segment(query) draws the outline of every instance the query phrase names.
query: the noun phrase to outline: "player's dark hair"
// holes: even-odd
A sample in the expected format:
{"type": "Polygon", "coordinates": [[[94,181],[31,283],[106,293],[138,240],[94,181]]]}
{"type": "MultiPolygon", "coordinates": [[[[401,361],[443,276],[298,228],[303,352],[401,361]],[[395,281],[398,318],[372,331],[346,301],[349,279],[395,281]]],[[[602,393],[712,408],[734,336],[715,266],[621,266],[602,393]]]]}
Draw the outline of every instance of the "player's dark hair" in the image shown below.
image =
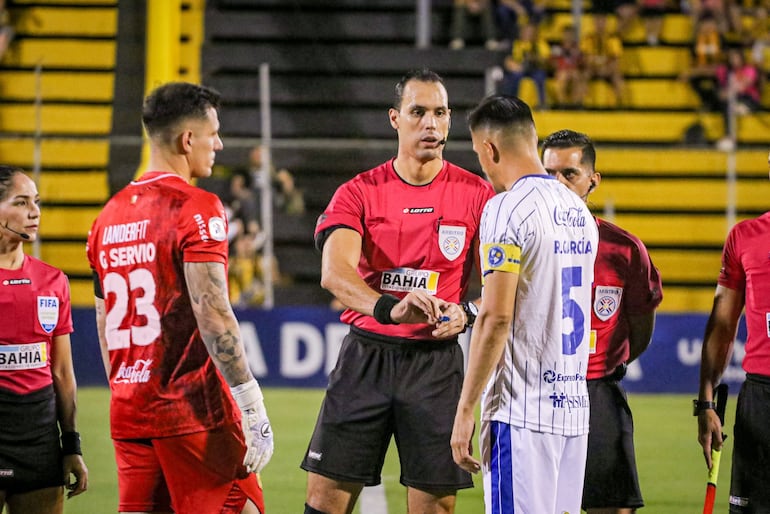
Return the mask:
{"type": "Polygon", "coordinates": [[[142,120],[149,137],[161,136],[164,142],[170,142],[173,135],[173,129],[181,121],[188,118],[194,118],[205,119],[210,108],[218,109],[220,104],[220,95],[216,90],[207,87],[184,82],[172,82],[160,86],[154,90],[145,98],[142,113],[142,120]]]}
{"type": "Polygon", "coordinates": [[[444,84],[444,80],[441,76],[427,68],[417,69],[408,71],[398,82],[395,87],[395,94],[393,106],[396,110],[400,110],[403,98],[404,88],[409,81],[414,80],[421,82],[430,82],[444,84]]]}
{"type": "Polygon", "coordinates": [[[484,98],[468,115],[468,124],[471,131],[479,129],[496,130],[503,130],[523,134],[535,129],[535,125],[531,109],[528,104],[516,97],[497,94],[484,98]]]}
{"type": "Polygon", "coordinates": [[[542,143],[542,150],[543,154],[548,148],[580,148],[582,156],[580,163],[589,165],[592,170],[595,170],[596,158],[596,152],[594,144],[590,137],[583,133],[567,129],[563,129],[555,132],[546,137],[542,143]]]}
{"type": "Polygon", "coordinates": [[[5,200],[12,182],[14,176],[18,173],[23,173],[22,169],[16,167],[5,165],[0,165],[0,201],[5,200]]]}

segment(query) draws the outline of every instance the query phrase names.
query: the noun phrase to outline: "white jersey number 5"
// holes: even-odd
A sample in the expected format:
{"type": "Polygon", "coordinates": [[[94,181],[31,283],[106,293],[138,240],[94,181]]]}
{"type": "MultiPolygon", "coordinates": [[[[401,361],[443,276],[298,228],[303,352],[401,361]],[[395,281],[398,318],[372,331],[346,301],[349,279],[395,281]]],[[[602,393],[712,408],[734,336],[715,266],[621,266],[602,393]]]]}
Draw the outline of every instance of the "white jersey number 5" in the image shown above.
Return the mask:
{"type": "Polygon", "coordinates": [[[104,278],[103,285],[105,295],[115,294],[115,303],[107,314],[105,320],[105,328],[108,350],[114,350],[128,348],[131,343],[141,346],[146,346],[152,343],[160,334],[160,316],[154,305],[156,286],[153,275],[147,269],[135,269],[128,274],[128,281],[120,274],[113,272],[108,273],[104,278]],[[130,291],[138,292],[134,297],[134,308],[135,318],[141,316],[147,321],[142,326],[133,325],[128,328],[121,328],[128,312],[130,291]]]}

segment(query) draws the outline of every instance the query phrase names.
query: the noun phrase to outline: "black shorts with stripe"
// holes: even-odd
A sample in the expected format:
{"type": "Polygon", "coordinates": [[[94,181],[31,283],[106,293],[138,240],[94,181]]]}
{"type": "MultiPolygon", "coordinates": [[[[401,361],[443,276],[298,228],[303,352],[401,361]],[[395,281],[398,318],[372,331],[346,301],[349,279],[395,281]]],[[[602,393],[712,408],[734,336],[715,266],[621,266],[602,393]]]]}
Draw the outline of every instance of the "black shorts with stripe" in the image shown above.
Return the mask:
{"type": "Polygon", "coordinates": [[[639,508],[644,505],[639,485],[633,440],[633,421],[632,414],[627,402],[626,393],[620,382],[606,378],[587,381],[590,404],[590,417],[585,478],[582,505],[583,509],[608,507],[623,508],[639,508]]]}
{"type": "Polygon", "coordinates": [[[54,391],[52,385],[30,394],[19,395],[6,391],[0,391],[0,490],[6,491],[8,495],[64,485],[63,471],[54,391]]]}
{"type": "Polygon", "coordinates": [[[457,341],[418,341],[386,337],[352,327],[342,344],[336,366],[332,372],[313,435],[301,468],[336,480],[375,485],[381,482],[381,472],[386,452],[393,436],[398,449],[401,466],[400,480],[403,485],[426,491],[445,491],[473,487],[472,478],[453,462],[450,444],[453,423],[463,379],[463,353],[457,341]]]}
{"type": "Polygon", "coordinates": [[[748,373],[738,397],[734,433],[733,457],[730,490],[730,514],[757,514],[770,512],[770,449],[770,377],[748,373]]]}

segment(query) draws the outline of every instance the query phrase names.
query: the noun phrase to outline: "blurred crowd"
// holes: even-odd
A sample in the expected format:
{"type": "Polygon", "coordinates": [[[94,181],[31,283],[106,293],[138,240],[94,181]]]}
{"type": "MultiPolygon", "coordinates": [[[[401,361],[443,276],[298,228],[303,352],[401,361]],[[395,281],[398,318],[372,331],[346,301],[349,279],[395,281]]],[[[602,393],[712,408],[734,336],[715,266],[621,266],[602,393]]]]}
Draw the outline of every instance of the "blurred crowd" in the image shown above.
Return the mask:
{"type": "Polygon", "coordinates": [[[278,285],[290,282],[292,278],[280,272],[277,258],[267,258],[263,253],[267,235],[263,229],[261,209],[263,184],[269,184],[272,194],[272,210],[274,225],[279,228],[291,217],[300,216],[305,213],[304,192],[296,186],[293,174],[286,168],[268,167],[269,180],[262,180],[264,148],[257,146],[249,152],[249,162],[243,166],[217,170],[217,176],[200,186],[216,192],[223,203],[228,218],[229,264],[228,274],[230,298],[232,304],[237,307],[258,306],[265,301],[266,269],[270,267],[273,284],[278,285]]]}
{"type": "Polygon", "coordinates": [[[685,40],[690,42],[690,61],[682,64],[677,78],[690,85],[700,101],[699,112],[722,112],[726,119],[728,96],[735,94],[735,112],[740,115],[757,111],[761,106],[761,95],[770,67],[770,25],[768,19],[769,0],[589,0],[582,3],[585,17],[554,29],[553,13],[570,11],[570,0],[454,0],[449,48],[460,51],[469,39],[481,40],[487,49],[506,52],[496,75],[498,91],[518,96],[522,80],[527,79],[534,83],[537,94],[537,109],[590,107],[589,87],[592,81],[600,80],[608,84],[613,97],[602,104],[621,109],[629,104],[625,73],[629,68],[624,51],[628,46],[681,45],[681,34],[675,42],[666,41],[664,26],[666,13],[690,16],[692,31],[685,40]],[[645,36],[640,40],[638,36],[640,29],[645,36]],[[474,36],[474,27],[480,32],[474,36]]]}

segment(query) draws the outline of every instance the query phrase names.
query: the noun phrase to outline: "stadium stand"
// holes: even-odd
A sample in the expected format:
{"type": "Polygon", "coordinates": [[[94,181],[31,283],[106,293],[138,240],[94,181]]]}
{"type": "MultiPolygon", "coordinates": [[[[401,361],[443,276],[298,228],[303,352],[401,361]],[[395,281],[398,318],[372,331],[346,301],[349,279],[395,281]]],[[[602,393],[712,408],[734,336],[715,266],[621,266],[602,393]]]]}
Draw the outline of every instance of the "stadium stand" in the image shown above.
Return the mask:
{"type": "MultiPolygon", "coordinates": [[[[16,36],[0,65],[0,161],[21,167],[30,172],[34,169],[36,152],[40,157],[40,177],[38,186],[45,209],[40,234],[40,257],[63,270],[70,278],[73,305],[93,306],[93,290],[90,271],[85,255],[85,240],[92,221],[110,194],[111,138],[117,103],[119,113],[137,119],[141,103],[142,69],[117,66],[119,14],[118,0],[14,0],[9,9],[16,36]],[[138,102],[128,105],[116,100],[116,82],[138,84],[138,102]],[[38,112],[35,103],[39,84],[41,107],[38,112]],[[42,68],[38,83],[35,71],[38,65],[42,68]],[[38,149],[34,141],[38,129],[40,134],[38,149]]],[[[189,29],[180,42],[180,77],[198,80],[202,31],[202,12],[189,8],[190,1],[182,1],[182,27],[189,29]]],[[[141,135],[138,131],[132,135],[135,143],[128,145],[138,164],[141,135]]],[[[144,59],[144,48],[128,48],[129,52],[138,53],[140,62],[144,59]]],[[[145,3],[136,1],[134,8],[141,14],[145,3]]],[[[144,31],[140,30],[137,37],[144,39],[144,31]]]]}
{"type": "MultiPolygon", "coordinates": [[[[415,0],[292,0],[208,0],[205,19],[196,10],[184,9],[179,76],[217,87],[226,97],[221,115],[225,148],[217,161],[229,167],[247,163],[249,150],[260,141],[258,68],[268,62],[271,70],[273,162],[291,170],[306,196],[307,214],[276,218],[276,253],[283,273],[293,276],[294,284],[276,291],[276,304],[324,303],[330,300],[320,288],[320,258],[311,245],[314,222],[338,185],[355,173],[382,162],[395,152],[395,137],[386,119],[386,103],[396,81],[407,68],[429,66],[447,78],[454,121],[446,158],[477,172],[464,114],[485,94],[485,72],[502,61],[503,53],[483,50],[483,41],[468,40],[464,51],[448,50],[451,0],[433,0],[431,48],[415,48],[415,0]]],[[[625,69],[630,106],[621,112],[610,108],[608,84],[598,81],[591,84],[586,109],[578,111],[543,110],[535,114],[540,136],[565,127],[589,133],[599,144],[598,168],[607,179],[591,198],[596,212],[604,212],[646,241],[663,276],[667,294],[661,309],[671,311],[708,311],[727,225],[724,212],[728,193],[724,177],[730,157],[707,146],[689,147],[683,144],[684,133],[698,121],[709,143],[722,137],[722,123],[717,113],[697,113],[697,98],[686,84],[675,79],[689,61],[690,17],[677,13],[666,14],[660,46],[645,46],[641,24],[626,36],[625,69]]],[[[106,172],[121,157],[110,137],[123,120],[136,119],[136,104],[116,95],[117,86],[138,82],[136,66],[120,66],[118,42],[122,25],[116,0],[16,0],[11,8],[17,36],[0,67],[0,159],[32,170],[34,162],[36,64],[41,63],[41,192],[47,210],[42,229],[41,257],[65,270],[71,278],[74,304],[91,305],[89,270],[82,252],[88,226],[114,187],[106,172]]],[[[770,138],[767,93],[763,111],[739,120],[736,199],[738,220],[765,211],[769,190],[765,165],[770,138]]],[[[552,40],[571,19],[569,0],[554,0],[544,30],[552,40]]],[[[534,89],[524,80],[520,95],[534,104],[534,89]]],[[[138,157],[139,143],[123,145],[127,155],[138,157]]],[[[590,26],[590,4],[586,4],[585,26],[590,26]]]]}
{"type": "MultiPolygon", "coordinates": [[[[276,0],[221,0],[209,2],[201,67],[205,82],[223,92],[227,102],[221,114],[226,147],[218,161],[232,167],[246,162],[248,147],[260,139],[258,65],[269,62],[271,72],[273,161],[292,170],[305,195],[308,213],[300,218],[276,220],[276,251],[282,270],[296,278],[290,290],[276,291],[277,304],[326,301],[318,283],[320,258],[311,245],[314,220],[341,182],[393,155],[395,139],[384,112],[394,83],[407,68],[428,66],[445,76],[453,109],[453,128],[445,154],[449,160],[478,171],[465,123],[465,112],[485,94],[484,71],[501,63],[503,53],[483,50],[483,41],[470,41],[463,51],[447,50],[451,1],[434,0],[431,14],[432,48],[415,48],[416,3],[412,0],[333,0],[320,4],[312,0],[295,0],[289,4],[276,0]]],[[[608,178],[591,198],[595,212],[604,213],[645,240],[665,280],[664,311],[707,311],[710,307],[723,239],[728,228],[725,213],[728,193],[725,178],[729,156],[708,147],[689,147],[683,144],[684,133],[695,123],[700,122],[710,143],[722,136],[722,123],[717,113],[697,113],[697,97],[677,76],[689,64],[690,16],[678,13],[666,14],[660,46],[644,45],[644,30],[639,22],[626,37],[625,69],[630,107],[623,111],[608,109],[608,85],[599,81],[592,83],[586,109],[579,111],[542,111],[535,114],[540,136],[565,127],[589,133],[598,143],[598,169],[608,178]]],[[[737,161],[737,220],[766,211],[769,186],[767,178],[768,114],[740,119],[737,161]]],[[[554,0],[544,30],[552,40],[571,19],[569,1],[554,0]]],[[[534,104],[534,88],[525,80],[520,95],[534,104]]],[[[590,26],[590,4],[586,4],[585,26],[590,26]]]]}
{"type": "Polygon", "coordinates": [[[39,190],[44,207],[44,217],[40,233],[40,254],[43,259],[64,270],[69,275],[74,304],[91,304],[93,296],[85,254],[85,238],[93,217],[107,197],[108,138],[110,131],[114,79],[115,43],[117,15],[116,1],[15,0],[9,11],[17,34],[0,66],[0,161],[33,171],[35,162],[35,133],[39,130],[42,135],[39,146],[40,164],[39,190]],[[37,111],[35,103],[39,84],[41,108],[37,111]],[[39,65],[42,70],[38,81],[34,70],[39,65]]]}

